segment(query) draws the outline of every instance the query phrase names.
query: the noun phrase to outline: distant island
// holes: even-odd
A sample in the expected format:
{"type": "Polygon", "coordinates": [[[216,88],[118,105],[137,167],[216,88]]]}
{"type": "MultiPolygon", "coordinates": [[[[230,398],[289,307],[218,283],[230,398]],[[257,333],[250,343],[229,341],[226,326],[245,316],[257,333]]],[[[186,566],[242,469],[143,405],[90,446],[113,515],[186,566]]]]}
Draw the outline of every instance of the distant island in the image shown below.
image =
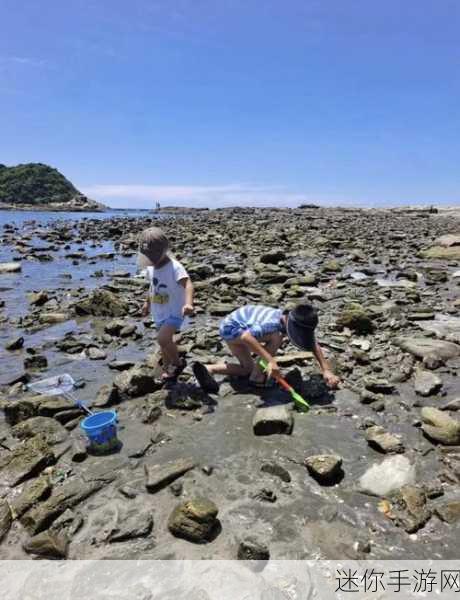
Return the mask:
{"type": "Polygon", "coordinates": [[[107,210],[106,206],[88,198],[79,192],[71,182],[56,169],[41,163],[28,163],[9,167],[0,163],[0,210],[21,210],[72,211],[94,211],[101,212],[107,210]]]}

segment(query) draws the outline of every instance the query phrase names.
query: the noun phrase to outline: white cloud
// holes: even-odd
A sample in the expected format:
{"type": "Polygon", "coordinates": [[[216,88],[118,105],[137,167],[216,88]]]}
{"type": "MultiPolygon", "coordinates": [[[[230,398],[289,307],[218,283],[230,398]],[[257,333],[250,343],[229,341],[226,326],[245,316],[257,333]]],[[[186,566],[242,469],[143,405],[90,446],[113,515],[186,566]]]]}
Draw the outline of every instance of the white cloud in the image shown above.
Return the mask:
{"type": "Polygon", "coordinates": [[[21,65],[33,67],[44,67],[48,65],[48,63],[46,60],[29,57],[15,56],[7,56],[5,57],[0,57],[0,64],[8,65],[9,64],[21,65]]]}
{"type": "Polygon", "coordinates": [[[229,206],[246,206],[295,207],[302,203],[315,203],[325,205],[343,205],[350,204],[349,200],[339,195],[309,194],[294,192],[283,187],[254,185],[250,184],[228,184],[226,185],[200,186],[186,185],[94,185],[81,188],[82,192],[89,197],[95,199],[115,208],[121,207],[152,208],[158,200],[162,206],[184,206],[207,207],[215,208],[229,206]]]}

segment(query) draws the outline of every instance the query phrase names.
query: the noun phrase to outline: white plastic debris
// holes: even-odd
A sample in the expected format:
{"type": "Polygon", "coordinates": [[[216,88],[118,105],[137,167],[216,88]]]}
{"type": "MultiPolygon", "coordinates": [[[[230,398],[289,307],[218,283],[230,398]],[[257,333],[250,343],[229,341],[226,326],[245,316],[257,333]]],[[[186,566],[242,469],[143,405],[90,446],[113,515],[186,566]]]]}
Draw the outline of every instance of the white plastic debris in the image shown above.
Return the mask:
{"type": "Polygon", "coordinates": [[[361,478],[359,483],[361,491],[378,496],[385,496],[405,485],[414,484],[416,475],[415,468],[405,456],[399,455],[387,458],[380,463],[372,465],[364,474],[361,478]]]}

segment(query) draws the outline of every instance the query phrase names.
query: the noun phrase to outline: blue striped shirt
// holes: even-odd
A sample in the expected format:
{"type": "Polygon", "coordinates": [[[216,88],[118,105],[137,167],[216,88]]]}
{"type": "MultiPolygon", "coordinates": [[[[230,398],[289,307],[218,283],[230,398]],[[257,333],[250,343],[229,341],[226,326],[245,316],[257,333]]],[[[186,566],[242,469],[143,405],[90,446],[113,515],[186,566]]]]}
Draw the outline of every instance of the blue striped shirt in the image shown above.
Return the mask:
{"type": "Polygon", "coordinates": [[[267,335],[277,332],[285,332],[284,325],[281,320],[283,312],[281,309],[276,309],[261,305],[246,305],[234,311],[222,320],[220,328],[220,333],[224,340],[229,341],[235,340],[242,335],[245,331],[249,331],[257,340],[267,335]]]}

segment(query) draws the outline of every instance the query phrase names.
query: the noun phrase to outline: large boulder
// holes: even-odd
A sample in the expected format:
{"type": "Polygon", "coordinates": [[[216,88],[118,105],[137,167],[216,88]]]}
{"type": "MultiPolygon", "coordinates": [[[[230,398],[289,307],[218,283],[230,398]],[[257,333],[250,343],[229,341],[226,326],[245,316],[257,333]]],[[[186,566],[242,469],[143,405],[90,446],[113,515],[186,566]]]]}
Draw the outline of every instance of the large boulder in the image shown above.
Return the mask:
{"type": "Polygon", "coordinates": [[[176,507],[171,514],[168,521],[168,527],[170,531],[174,536],[183,538],[196,543],[204,543],[213,539],[219,528],[220,524],[217,518],[218,512],[217,506],[211,501],[205,498],[197,497],[186,502],[176,507]]]}
{"type": "Polygon", "coordinates": [[[119,317],[126,316],[129,311],[129,304],[127,301],[120,298],[110,291],[102,289],[96,289],[88,296],[77,302],[74,306],[75,313],[80,316],[85,316],[87,315],[103,317],[119,317]]]}
{"type": "Polygon", "coordinates": [[[375,327],[371,317],[360,304],[352,303],[343,308],[339,314],[336,321],[336,326],[340,329],[348,328],[360,334],[366,334],[374,332],[375,327]]]}
{"type": "Polygon", "coordinates": [[[114,385],[116,388],[121,399],[134,398],[142,396],[155,391],[160,388],[161,384],[156,382],[154,377],[153,370],[143,365],[137,365],[132,368],[117,375],[114,381],[114,385]]]}
{"type": "Polygon", "coordinates": [[[422,425],[422,429],[425,435],[429,438],[444,445],[460,445],[460,422],[450,416],[446,413],[434,407],[423,407],[421,413],[423,423],[422,425]]]}

